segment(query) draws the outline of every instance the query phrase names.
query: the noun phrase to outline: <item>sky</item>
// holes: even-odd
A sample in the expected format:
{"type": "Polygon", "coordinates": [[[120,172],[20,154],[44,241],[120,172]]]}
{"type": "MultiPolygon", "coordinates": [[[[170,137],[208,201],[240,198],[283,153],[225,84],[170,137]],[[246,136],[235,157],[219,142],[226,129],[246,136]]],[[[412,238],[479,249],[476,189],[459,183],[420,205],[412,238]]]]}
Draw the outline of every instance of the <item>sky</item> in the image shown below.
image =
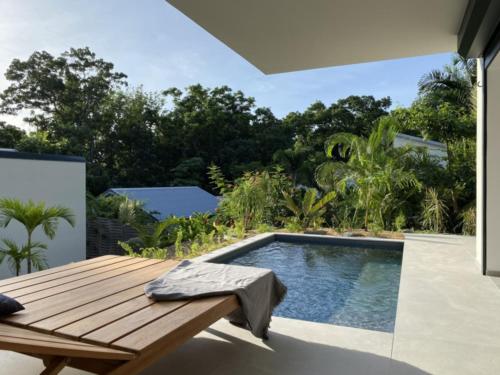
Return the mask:
{"type": "MultiPolygon", "coordinates": [[[[0,90],[4,90],[8,84],[3,75],[13,58],[25,59],[36,50],[45,50],[54,55],[58,55],[71,47],[89,47],[100,57],[115,64],[115,69],[127,74],[129,84],[133,87],[141,85],[148,91],[158,91],[172,87],[184,88],[197,83],[210,87],[225,85],[255,98],[258,106],[269,107],[277,117],[281,117],[292,111],[302,111],[315,101],[320,100],[328,105],[337,100],[352,95],[372,95],[377,98],[389,96],[393,99],[393,107],[409,105],[416,97],[418,79],[427,72],[450,62],[451,55],[447,53],[427,56],[271,75],[265,75],[237,54],[163,0],[0,0],[0,90]]],[[[23,127],[22,117],[5,117],[1,120],[23,127]]]]}

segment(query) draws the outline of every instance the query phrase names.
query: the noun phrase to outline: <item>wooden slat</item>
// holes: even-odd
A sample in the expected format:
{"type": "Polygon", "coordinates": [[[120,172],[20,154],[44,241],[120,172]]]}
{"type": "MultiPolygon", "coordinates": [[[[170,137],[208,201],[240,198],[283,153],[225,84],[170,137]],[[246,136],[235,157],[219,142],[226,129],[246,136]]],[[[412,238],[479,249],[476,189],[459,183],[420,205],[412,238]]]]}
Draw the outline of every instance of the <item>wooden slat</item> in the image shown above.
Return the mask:
{"type": "MultiPolygon", "coordinates": [[[[103,326],[103,327],[82,337],[83,340],[100,344],[107,345],[120,338],[140,329],[153,321],[166,315],[176,310],[189,303],[189,301],[176,301],[174,302],[158,302],[148,306],[140,310],[125,316],[121,319],[103,326]]],[[[107,318],[105,315],[100,323],[104,323],[107,318]]]]}
{"type": "Polygon", "coordinates": [[[70,283],[80,280],[87,279],[93,276],[102,274],[134,264],[140,263],[146,259],[142,258],[125,258],[123,261],[88,270],[79,273],[45,282],[38,283],[23,288],[19,288],[8,292],[8,295],[14,298],[18,299],[23,296],[41,291],[49,291],[49,289],[64,285],[66,284],[71,285],[70,283]]]}
{"type": "Polygon", "coordinates": [[[71,269],[78,268],[89,264],[98,263],[106,260],[112,258],[119,258],[119,256],[113,255],[107,255],[109,256],[104,256],[87,260],[76,262],[61,266],[50,268],[42,271],[38,271],[34,273],[18,276],[2,280],[0,280],[0,287],[17,283],[56,273],[65,271],[71,269]]]}
{"type": "Polygon", "coordinates": [[[167,315],[166,315],[135,331],[128,335],[113,342],[111,346],[117,348],[141,352],[155,345],[161,345],[165,344],[172,345],[179,344],[184,342],[219,319],[235,310],[239,305],[236,297],[233,295],[229,296],[217,297],[196,300],[191,302],[167,315]]]}
{"type": "Polygon", "coordinates": [[[84,262],[78,266],[80,272],[59,269],[60,275],[48,274],[38,277],[5,284],[26,306],[26,310],[1,319],[10,325],[0,324],[0,348],[29,354],[46,360],[50,371],[56,372],[62,368],[67,357],[70,365],[75,364],[77,368],[93,369],[97,372],[116,375],[127,375],[136,374],[161,356],[172,350],[239,306],[236,296],[216,297],[192,301],[154,302],[143,294],[144,285],[175,266],[177,262],[156,260],[114,261],[107,257],[96,263],[96,267],[84,262]],[[87,367],[85,358],[91,359],[95,366],[87,367]]]}
{"type": "Polygon", "coordinates": [[[31,327],[46,331],[53,331],[88,317],[137,297],[144,295],[144,288],[142,284],[140,286],[131,288],[104,298],[97,300],[62,313],[37,322],[32,324],[31,327]]]}
{"type": "Polygon", "coordinates": [[[90,270],[95,270],[109,265],[126,261],[132,258],[125,257],[112,257],[99,262],[94,262],[87,264],[80,266],[82,267],[73,268],[63,271],[52,273],[47,275],[29,279],[24,281],[19,282],[6,285],[0,288],[0,293],[5,293],[11,291],[20,289],[35,285],[39,285],[53,280],[60,279],[77,274],[84,273],[90,270]]]}
{"type": "Polygon", "coordinates": [[[44,341],[54,343],[66,343],[71,342],[75,345],[85,347],[92,346],[92,345],[85,343],[77,341],[69,341],[65,338],[31,330],[28,328],[24,328],[20,327],[10,326],[6,324],[0,324],[0,337],[13,337],[21,339],[32,340],[44,341]]]}
{"type": "MultiPolygon", "coordinates": [[[[58,286],[29,294],[16,298],[21,304],[25,305],[38,300],[53,296],[93,284],[97,284],[94,287],[98,287],[99,282],[117,277],[148,266],[148,265],[158,263],[157,260],[148,259],[146,260],[140,259],[140,261],[130,264],[124,267],[108,271],[104,273],[100,274],[58,286]]],[[[9,296],[13,296],[9,293],[5,294],[9,296]]]]}
{"type": "Polygon", "coordinates": [[[118,320],[136,312],[154,303],[155,301],[147,297],[142,292],[142,295],[96,314],[90,315],[83,319],[76,321],[76,322],[61,328],[55,331],[58,334],[74,337],[81,337],[104,326],[108,325],[118,320]]]}
{"type": "Polygon", "coordinates": [[[133,354],[100,346],[91,345],[71,340],[63,339],[17,327],[13,327],[2,324],[0,328],[0,349],[5,350],[17,351],[23,353],[31,353],[47,355],[54,355],[69,356],[89,358],[125,360],[134,358],[133,354]]]}
{"type": "Polygon", "coordinates": [[[159,261],[158,263],[150,265],[144,268],[100,282],[98,285],[91,285],[34,302],[28,305],[26,310],[17,313],[10,316],[1,318],[0,321],[4,321],[19,325],[27,325],[56,315],[115,294],[146,283],[154,279],[163,273],[175,266],[178,262],[170,261],[159,261]]]}

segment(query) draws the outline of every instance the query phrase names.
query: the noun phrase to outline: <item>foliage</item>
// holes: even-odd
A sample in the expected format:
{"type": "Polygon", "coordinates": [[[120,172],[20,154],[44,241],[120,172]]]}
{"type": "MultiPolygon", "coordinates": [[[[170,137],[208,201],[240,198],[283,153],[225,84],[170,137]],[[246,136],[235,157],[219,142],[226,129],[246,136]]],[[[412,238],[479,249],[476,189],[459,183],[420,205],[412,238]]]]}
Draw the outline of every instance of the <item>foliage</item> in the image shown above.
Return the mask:
{"type": "MultiPolygon", "coordinates": [[[[145,91],[142,87],[128,89],[125,74],[115,71],[113,64],[97,57],[89,48],[76,48],[55,57],[44,51],[35,52],[25,60],[14,59],[5,73],[8,85],[0,95],[0,113],[26,115],[26,122],[37,130],[29,134],[0,121],[0,147],[13,147],[21,151],[83,155],[87,162],[87,187],[95,196],[114,186],[135,187],[152,186],[196,185],[221,195],[221,206],[211,224],[200,232],[192,227],[190,219],[179,219],[166,230],[164,242],[186,253],[186,246],[195,240],[195,250],[201,246],[198,240],[219,225],[228,226],[223,235],[216,230],[213,238],[245,236],[245,231],[284,224],[278,219],[286,217],[286,227],[302,228],[301,220],[292,217],[285,205],[282,190],[291,194],[294,188],[316,188],[337,193],[336,199],[330,202],[322,216],[326,225],[333,225],[343,229],[366,228],[386,229],[422,228],[422,203],[428,189],[433,188],[448,209],[444,230],[458,232],[471,229],[464,222],[464,213],[475,200],[475,90],[476,84],[475,61],[455,57],[449,65],[425,75],[419,82],[419,96],[410,106],[389,111],[392,99],[352,95],[332,103],[314,102],[308,108],[277,118],[270,109],[256,106],[254,98],[225,86],[209,88],[194,84],[182,90],[170,88],[158,93],[145,91]],[[446,159],[438,160],[419,148],[393,149],[392,144],[397,131],[444,143],[447,151],[446,159]]],[[[88,217],[99,216],[117,218],[129,223],[137,222],[153,231],[151,216],[139,207],[139,203],[110,202],[104,198],[88,199],[88,217]]]]}
{"type": "Polygon", "coordinates": [[[1,240],[4,246],[0,246],[0,263],[1,265],[6,258],[10,269],[17,276],[19,276],[22,264],[22,262],[27,260],[30,255],[33,268],[37,270],[43,270],[48,266],[43,252],[48,247],[44,244],[39,242],[32,242],[30,249],[26,245],[21,247],[17,245],[14,241],[5,238],[1,240]]]}
{"type": "Polygon", "coordinates": [[[290,181],[279,167],[270,172],[266,171],[258,172],[248,172],[238,179],[232,185],[228,185],[225,181],[220,171],[217,167],[211,167],[210,172],[210,178],[216,186],[220,188],[223,194],[218,209],[218,217],[224,221],[241,222],[245,230],[253,228],[262,222],[271,225],[275,222],[282,208],[281,195],[281,191],[287,191],[290,187],[290,181]]]}
{"type": "Polygon", "coordinates": [[[256,226],[255,231],[258,233],[262,233],[273,232],[275,229],[275,227],[265,223],[261,223],[256,226]]]}
{"type": "Polygon", "coordinates": [[[181,258],[185,255],[191,255],[192,251],[189,247],[194,246],[197,252],[200,248],[205,249],[208,245],[216,243],[215,237],[222,238],[225,231],[220,226],[218,229],[214,222],[214,218],[208,214],[196,213],[189,217],[181,218],[173,216],[160,221],[143,224],[132,223],[131,225],[137,230],[138,236],[125,242],[118,242],[127,254],[139,254],[139,256],[146,254],[152,254],[156,257],[166,256],[170,254],[174,253],[176,257],[181,258]]]}
{"type": "Polygon", "coordinates": [[[148,247],[140,248],[139,250],[135,250],[129,243],[120,241],[118,243],[122,248],[127,256],[133,257],[137,257],[157,259],[164,259],[168,258],[168,253],[167,249],[163,248],[153,247],[148,247]]]}
{"type": "Polygon", "coordinates": [[[16,148],[18,144],[26,135],[24,131],[14,126],[6,124],[6,123],[0,120],[0,148],[16,148]]]}
{"type": "Polygon", "coordinates": [[[437,233],[441,232],[445,229],[446,225],[446,220],[448,216],[447,212],[448,208],[443,201],[439,196],[438,192],[432,188],[428,188],[426,192],[422,207],[422,227],[428,229],[432,230],[437,233]]]}
{"type": "Polygon", "coordinates": [[[36,132],[32,132],[26,135],[18,141],[14,148],[18,151],[23,151],[41,154],[62,154],[66,153],[67,141],[63,139],[61,140],[56,140],[50,139],[47,132],[41,130],[36,132]]]}
{"type": "Polygon", "coordinates": [[[326,153],[331,158],[334,147],[339,146],[342,157],[348,157],[348,161],[327,161],[320,166],[317,171],[317,180],[319,185],[329,190],[336,189],[345,194],[347,192],[353,194],[355,198],[355,216],[362,212],[364,216],[363,225],[366,230],[370,221],[384,227],[393,222],[391,218],[396,209],[400,209],[405,202],[407,197],[420,189],[421,184],[416,177],[414,172],[405,168],[402,161],[411,150],[404,148],[396,148],[392,146],[395,137],[397,133],[397,126],[393,118],[387,117],[382,119],[367,139],[348,133],[339,133],[331,137],[326,144],[326,153]]]}
{"type": "Polygon", "coordinates": [[[401,231],[405,228],[407,221],[406,215],[401,211],[400,211],[398,215],[396,217],[394,222],[394,226],[395,230],[399,232],[401,231]]]}
{"type": "Polygon", "coordinates": [[[462,232],[465,235],[475,235],[476,233],[476,210],[475,205],[472,206],[463,210],[460,215],[461,220],[462,232]]]}
{"type": "Polygon", "coordinates": [[[292,195],[285,191],[283,194],[285,201],[286,208],[294,214],[294,220],[299,223],[302,229],[306,229],[310,227],[318,227],[324,222],[325,206],[336,197],[336,192],[331,191],[319,198],[319,193],[315,188],[310,188],[305,190],[303,194],[299,194],[298,201],[297,203],[292,195]]]}
{"type": "Polygon", "coordinates": [[[425,96],[433,102],[446,102],[470,111],[474,110],[473,95],[477,81],[476,63],[475,59],[467,59],[457,54],[454,57],[451,65],[447,65],[441,70],[434,70],[423,76],[419,82],[419,89],[421,94],[425,96]]]}
{"type": "Polygon", "coordinates": [[[273,156],[273,160],[276,164],[281,166],[286,173],[290,175],[294,186],[300,183],[306,183],[310,182],[310,178],[309,174],[312,169],[310,163],[313,150],[310,146],[305,145],[299,138],[290,149],[278,150],[273,156]]]}
{"type": "Polygon", "coordinates": [[[102,195],[95,197],[89,192],[87,192],[86,202],[87,212],[87,218],[96,218],[98,217],[118,220],[122,223],[132,226],[136,224],[141,225],[150,223],[154,220],[149,213],[145,211],[143,202],[132,200],[125,196],[112,194],[113,195],[102,195]]]}
{"type": "MultiPolygon", "coordinates": [[[[74,215],[70,209],[59,205],[55,206],[47,207],[44,202],[40,202],[36,203],[31,200],[24,202],[18,199],[6,198],[0,198],[0,227],[7,227],[13,219],[23,225],[27,233],[27,242],[24,246],[17,247],[17,250],[24,249],[18,253],[25,253],[25,258],[27,262],[27,272],[31,274],[32,264],[38,269],[44,266],[44,261],[39,252],[46,249],[46,245],[42,243],[33,241],[32,238],[34,232],[37,228],[41,228],[43,232],[49,239],[53,239],[56,234],[59,220],[64,220],[73,227],[75,226],[74,215]]],[[[10,246],[11,251],[15,249],[10,246]]]]}
{"type": "Polygon", "coordinates": [[[136,223],[132,225],[134,229],[136,229],[138,236],[127,241],[127,243],[136,249],[153,248],[164,248],[172,242],[173,232],[173,227],[177,226],[179,219],[175,217],[170,217],[163,220],[145,224],[140,224],[136,223]]]}

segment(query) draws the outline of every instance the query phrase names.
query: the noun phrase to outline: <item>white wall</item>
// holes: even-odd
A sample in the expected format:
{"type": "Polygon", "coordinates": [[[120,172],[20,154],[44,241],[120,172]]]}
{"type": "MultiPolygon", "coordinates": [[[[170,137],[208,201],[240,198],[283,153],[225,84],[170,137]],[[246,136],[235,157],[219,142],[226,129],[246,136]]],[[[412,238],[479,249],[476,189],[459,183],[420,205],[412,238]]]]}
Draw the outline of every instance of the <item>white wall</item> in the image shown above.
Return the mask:
{"type": "Polygon", "coordinates": [[[486,200],[486,234],[487,252],[486,256],[487,270],[487,274],[494,275],[500,275],[500,104],[500,56],[497,56],[487,70],[486,85],[486,122],[487,126],[486,139],[486,155],[487,159],[486,178],[486,187],[487,191],[486,200]]]}
{"type": "Polygon", "coordinates": [[[484,206],[483,185],[484,186],[483,176],[484,156],[483,158],[484,148],[484,144],[483,140],[484,134],[484,110],[483,106],[484,102],[484,68],[482,59],[477,59],[477,80],[478,84],[477,91],[477,114],[476,137],[476,244],[475,249],[476,259],[482,270],[483,268],[483,230],[484,226],[483,222],[484,206]]]}
{"type": "MultiPolygon", "coordinates": [[[[25,200],[44,201],[48,205],[62,205],[70,208],[74,212],[76,224],[74,228],[65,222],[60,221],[55,240],[48,239],[39,229],[35,232],[34,239],[47,244],[48,248],[46,255],[48,262],[51,267],[85,259],[86,251],[86,225],[85,202],[85,163],[76,161],[31,160],[14,158],[5,158],[0,155],[0,197],[10,197],[25,200]]],[[[12,221],[7,229],[0,228],[0,238],[7,237],[20,244],[26,242],[26,236],[24,228],[16,222],[12,221]]],[[[0,267],[0,278],[12,276],[6,261],[0,267]]]]}
{"type": "Polygon", "coordinates": [[[403,147],[408,145],[418,147],[425,147],[427,150],[430,156],[437,158],[441,160],[440,164],[444,167],[447,163],[447,152],[446,145],[438,142],[432,141],[427,141],[421,138],[407,135],[405,134],[398,134],[394,141],[394,147],[396,148],[403,147]]]}

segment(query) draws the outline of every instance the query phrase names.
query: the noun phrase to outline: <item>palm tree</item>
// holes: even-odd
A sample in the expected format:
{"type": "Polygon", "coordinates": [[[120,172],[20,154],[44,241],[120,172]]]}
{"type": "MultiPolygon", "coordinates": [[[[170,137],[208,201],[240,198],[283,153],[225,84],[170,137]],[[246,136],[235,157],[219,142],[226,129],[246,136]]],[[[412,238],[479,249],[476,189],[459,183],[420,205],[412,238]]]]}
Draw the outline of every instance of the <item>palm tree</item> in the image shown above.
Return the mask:
{"type": "Polygon", "coordinates": [[[295,219],[299,222],[303,229],[307,229],[309,227],[318,225],[324,214],[326,205],[335,198],[336,192],[332,191],[324,195],[322,198],[318,199],[318,191],[313,188],[308,188],[305,192],[300,202],[297,203],[289,193],[283,192],[286,207],[295,215],[295,219]]]}
{"type": "MultiPolygon", "coordinates": [[[[19,276],[22,262],[27,259],[28,254],[28,250],[27,246],[20,247],[14,242],[8,239],[2,239],[3,246],[0,247],[0,265],[7,258],[10,270],[15,272],[16,276],[19,276]]],[[[47,249],[46,245],[38,242],[31,243],[31,261],[35,269],[40,270],[44,269],[47,265],[46,260],[42,251],[47,249]]]]}
{"type": "Polygon", "coordinates": [[[33,242],[32,237],[34,232],[37,228],[41,227],[46,236],[51,240],[55,237],[60,219],[64,220],[73,227],[75,226],[74,215],[70,209],[62,206],[58,206],[46,207],[45,202],[40,202],[36,203],[31,200],[24,202],[18,199],[6,198],[0,199],[0,227],[7,227],[12,220],[16,220],[25,227],[27,234],[27,242],[25,246],[27,266],[27,272],[31,273],[33,261],[37,259],[34,259],[33,255],[37,255],[40,249],[45,249],[47,246],[38,242],[33,242]]]}
{"type": "Polygon", "coordinates": [[[316,172],[316,178],[319,185],[329,190],[337,189],[344,193],[350,191],[355,193],[357,197],[355,217],[360,209],[364,212],[364,228],[368,230],[369,218],[374,217],[384,226],[385,217],[388,212],[394,211],[401,202],[397,201],[396,189],[419,190],[421,185],[413,172],[405,169],[401,161],[405,156],[411,152],[411,148],[394,148],[393,143],[397,133],[397,127],[394,119],[387,117],[380,119],[378,126],[372,131],[368,139],[348,133],[337,133],[326,142],[326,153],[328,157],[332,157],[333,149],[338,145],[342,157],[348,158],[348,162],[336,161],[328,161],[319,166],[316,172]]]}
{"type": "Polygon", "coordinates": [[[311,147],[307,146],[299,139],[294,144],[292,148],[277,150],[273,156],[273,162],[283,167],[286,172],[289,173],[292,178],[292,182],[294,186],[296,185],[298,180],[301,182],[306,179],[308,174],[307,161],[313,151],[311,147]]]}
{"type": "Polygon", "coordinates": [[[434,70],[423,76],[419,82],[419,89],[420,93],[430,96],[432,98],[437,98],[441,101],[446,101],[468,109],[473,110],[475,106],[474,100],[475,96],[474,94],[477,81],[477,71],[475,59],[467,59],[457,54],[454,57],[451,65],[446,65],[443,70],[434,70]]]}

